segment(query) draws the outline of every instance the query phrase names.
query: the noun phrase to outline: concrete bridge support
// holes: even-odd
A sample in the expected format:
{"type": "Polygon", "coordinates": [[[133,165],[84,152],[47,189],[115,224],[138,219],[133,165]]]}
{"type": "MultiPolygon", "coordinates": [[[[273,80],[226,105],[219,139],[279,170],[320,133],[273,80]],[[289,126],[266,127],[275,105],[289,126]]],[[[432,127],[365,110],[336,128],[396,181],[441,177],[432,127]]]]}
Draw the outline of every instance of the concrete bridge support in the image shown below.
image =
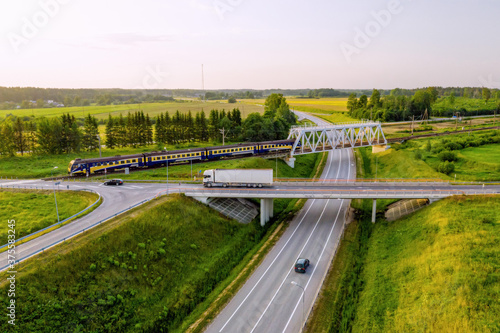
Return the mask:
{"type": "Polygon", "coordinates": [[[261,199],[260,216],[261,227],[262,226],[263,226],[269,221],[272,216],[273,218],[273,200],[272,198],[270,199],[261,199]]]}
{"type": "Polygon", "coordinates": [[[376,219],[376,199],[373,199],[372,215],[372,223],[375,223],[376,219]]]}

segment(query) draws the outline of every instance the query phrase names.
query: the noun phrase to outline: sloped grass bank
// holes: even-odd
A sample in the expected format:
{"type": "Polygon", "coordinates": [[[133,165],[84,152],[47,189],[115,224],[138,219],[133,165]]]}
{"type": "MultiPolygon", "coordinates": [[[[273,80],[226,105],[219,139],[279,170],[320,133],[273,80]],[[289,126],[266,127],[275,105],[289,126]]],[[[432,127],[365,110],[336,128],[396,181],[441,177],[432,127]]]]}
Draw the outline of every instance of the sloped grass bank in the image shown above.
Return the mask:
{"type": "MultiPolygon", "coordinates": [[[[177,196],[155,200],[109,223],[103,225],[20,266],[16,287],[18,328],[26,332],[80,331],[85,332],[136,332],[169,331],[176,328],[189,313],[212,292],[215,286],[229,275],[231,271],[240,261],[262,238],[266,231],[256,223],[245,225],[225,219],[205,206],[184,197],[177,196]]],[[[0,302],[7,306],[7,286],[3,278],[0,302]]],[[[7,321],[2,321],[0,325],[2,331],[7,331],[7,321]]]]}
{"type": "MultiPolygon", "coordinates": [[[[15,220],[16,234],[17,239],[44,228],[58,222],[55,205],[54,194],[52,191],[39,190],[33,190],[4,189],[0,191],[0,223],[0,245],[7,244],[7,231],[8,229],[7,220],[15,220]]],[[[94,193],[82,191],[58,191],[56,192],[59,215],[61,221],[83,210],[92,204],[98,199],[98,195],[94,193]]]]}
{"type": "Polygon", "coordinates": [[[446,332],[497,332],[500,328],[500,234],[500,197],[453,197],[438,202],[410,216],[391,223],[379,221],[375,226],[369,241],[363,274],[359,277],[363,282],[364,288],[360,295],[352,328],[352,332],[387,332],[391,331],[410,332],[423,331],[446,332]]]}

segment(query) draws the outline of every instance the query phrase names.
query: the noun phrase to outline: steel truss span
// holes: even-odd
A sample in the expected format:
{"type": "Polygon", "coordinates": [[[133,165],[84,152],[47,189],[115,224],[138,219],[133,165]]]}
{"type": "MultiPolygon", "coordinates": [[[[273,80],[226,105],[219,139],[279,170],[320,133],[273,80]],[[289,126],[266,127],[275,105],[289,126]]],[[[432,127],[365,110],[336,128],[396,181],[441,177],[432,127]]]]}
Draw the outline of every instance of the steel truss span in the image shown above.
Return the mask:
{"type": "Polygon", "coordinates": [[[386,145],[387,141],[383,132],[380,122],[375,122],[370,121],[366,122],[359,122],[330,125],[316,126],[294,126],[290,129],[290,133],[287,139],[296,139],[290,154],[291,155],[307,154],[345,148],[351,148],[378,145],[386,145]]]}

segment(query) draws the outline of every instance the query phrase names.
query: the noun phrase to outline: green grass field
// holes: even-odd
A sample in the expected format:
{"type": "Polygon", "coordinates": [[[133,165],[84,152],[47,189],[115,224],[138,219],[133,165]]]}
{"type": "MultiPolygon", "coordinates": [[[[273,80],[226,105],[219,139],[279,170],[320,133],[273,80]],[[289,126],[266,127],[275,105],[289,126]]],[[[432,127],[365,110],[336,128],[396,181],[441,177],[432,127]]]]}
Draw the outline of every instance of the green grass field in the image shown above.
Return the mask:
{"type": "Polygon", "coordinates": [[[500,235],[497,231],[500,224],[500,199],[491,197],[455,197],[440,201],[412,215],[391,223],[379,222],[375,225],[370,238],[362,279],[364,287],[360,295],[352,328],[352,332],[498,332],[500,325],[500,305],[498,301],[500,286],[500,247],[500,235]]]}
{"type": "MultiPolygon", "coordinates": [[[[225,219],[205,206],[190,199],[182,197],[164,198],[149,203],[132,214],[93,229],[87,234],[42,255],[27,264],[17,276],[17,299],[24,300],[19,302],[17,310],[18,317],[17,326],[24,332],[89,331],[128,332],[170,330],[176,327],[189,312],[212,291],[215,285],[227,276],[243,257],[262,238],[263,230],[257,223],[241,224],[225,219]]],[[[2,291],[1,303],[6,304],[8,295],[2,291]]],[[[7,321],[1,321],[2,331],[7,331],[7,321]]],[[[1,289],[5,291],[6,286],[3,282],[1,289]]]]}
{"type": "Polygon", "coordinates": [[[155,117],[161,113],[168,111],[170,115],[178,111],[182,113],[192,112],[194,117],[196,112],[204,110],[207,116],[212,109],[225,110],[231,110],[234,108],[239,108],[242,114],[242,118],[246,118],[250,113],[256,112],[263,113],[263,107],[253,104],[239,103],[231,104],[221,101],[217,102],[209,101],[205,102],[197,101],[187,101],[183,102],[148,103],[136,104],[129,104],[100,106],[94,105],[83,107],[69,107],[55,108],[0,110],[0,119],[4,118],[9,114],[13,114],[19,117],[29,116],[44,117],[50,118],[69,113],[77,118],[83,118],[89,114],[94,116],[98,119],[107,119],[109,114],[113,116],[118,116],[122,113],[125,117],[128,112],[142,111],[151,117],[155,117]]]}
{"type": "MultiPolygon", "coordinates": [[[[497,332],[500,325],[500,305],[498,301],[500,286],[500,248],[500,235],[497,231],[500,221],[500,197],[455,197],[442,200],[426,208],[394,222],[387,222],[379,217],[376,224],[370,223],[371,211],[371,200],[354,200],[352,206],[358,210],[357,220],[348,226],[344,240],[328,275],[314,312],[308,323],[307,332],[497,332]]],[[[374,178],[375,174],[391,178],[434,177],[437,173],[425,162],[414,158],[414,150],[426,143],[415,142],[397,150],[388,151],[374,155],[367,148],[359,149],[357,155],[358,178],[374,178]]],[[[497,161],[497,144],[463,149],[459,153],[481,162],[497,161]]],[[[377,200],[378,215],[394,200],[377,200]]]]}
{"type": "MultiPolygon", "coordinates": [[[[40,190],[34,191],[8,189],[0,190],[0,221],[2,221],[0,228],[0,245],[7,244],[7,220],[15,220],[16,232],[16,238],[20,238],[31,233],[51,225],[57,222],[57,217],[53,192],[40,190]]],[[[81,191],[76,192],[70,191],[56,191],[59,214],[61,221],[81,211],[92,204],[97,200],[98,196],[93,193],[81,191]]]]}

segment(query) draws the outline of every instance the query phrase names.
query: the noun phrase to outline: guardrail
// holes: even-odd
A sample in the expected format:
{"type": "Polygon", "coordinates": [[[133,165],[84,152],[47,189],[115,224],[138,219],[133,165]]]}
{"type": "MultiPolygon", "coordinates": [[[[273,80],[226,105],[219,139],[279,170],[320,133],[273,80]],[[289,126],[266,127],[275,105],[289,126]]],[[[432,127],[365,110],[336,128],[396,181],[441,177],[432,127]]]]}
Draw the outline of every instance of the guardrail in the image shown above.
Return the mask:
{"type": "Polygon", "coordinates": [[[413,190],[373,189],[366,190],[354,189],[353,190],[345,189],[341,190],[337,189],[321,189],[311,190],[305,189],[298,191],[295,189],[275,189],[273,190],[265,189],[203,189],[185,188],[181,190],[188,196],[222,197],[263,198],[307,198],[330,199],[334,198],[345,199],[352,199],[365,198],[369,199],[396,198],[442,198],[455,195],[479,195],[494,194],[498,195],[500,192],[498,189],[491,189],[485,188],[480,190],[476,189],[467,190],[459,189],[434,189],[413,190]]]}
{"type": "MultiPolygon", "coordinates": [[[[39,230],[28,235],[22,237],[16,240],[14,244],[16,244],[24,239],[25,239],[43,232],[44,231],[64,223],[84,213],[89,210],[93,207],[100,201],[102,197],[101,196],[98,192],[92,190],[86,189],[82,189],[77,191],[86,191],[95,193],[99,196],[97,200],[91,205],[83,210],[69,217],[64,220],[39,230]]],[[[6,244],[1,246],[0,245],[0,250],[9,245],[10,244],[6,244]]]]}
{"type": "MultiPolygon", "coordinates": [[[[74,237],[79,234],[84,232],[110,219],[140,205],[153,199],[154,198],[150,198],[142,201],[129,207],[128,208],[116,213],[101,220],[87,227],[59,240],[52,243],[38,250],[37,251],[15,261],[15,265],[21,261],[25,260],[42,252],[56,245],[74,237]]],[[[3,271],[11,265],[4,265],[6,266],[0,267],[0,271],[3,271]]]]}

